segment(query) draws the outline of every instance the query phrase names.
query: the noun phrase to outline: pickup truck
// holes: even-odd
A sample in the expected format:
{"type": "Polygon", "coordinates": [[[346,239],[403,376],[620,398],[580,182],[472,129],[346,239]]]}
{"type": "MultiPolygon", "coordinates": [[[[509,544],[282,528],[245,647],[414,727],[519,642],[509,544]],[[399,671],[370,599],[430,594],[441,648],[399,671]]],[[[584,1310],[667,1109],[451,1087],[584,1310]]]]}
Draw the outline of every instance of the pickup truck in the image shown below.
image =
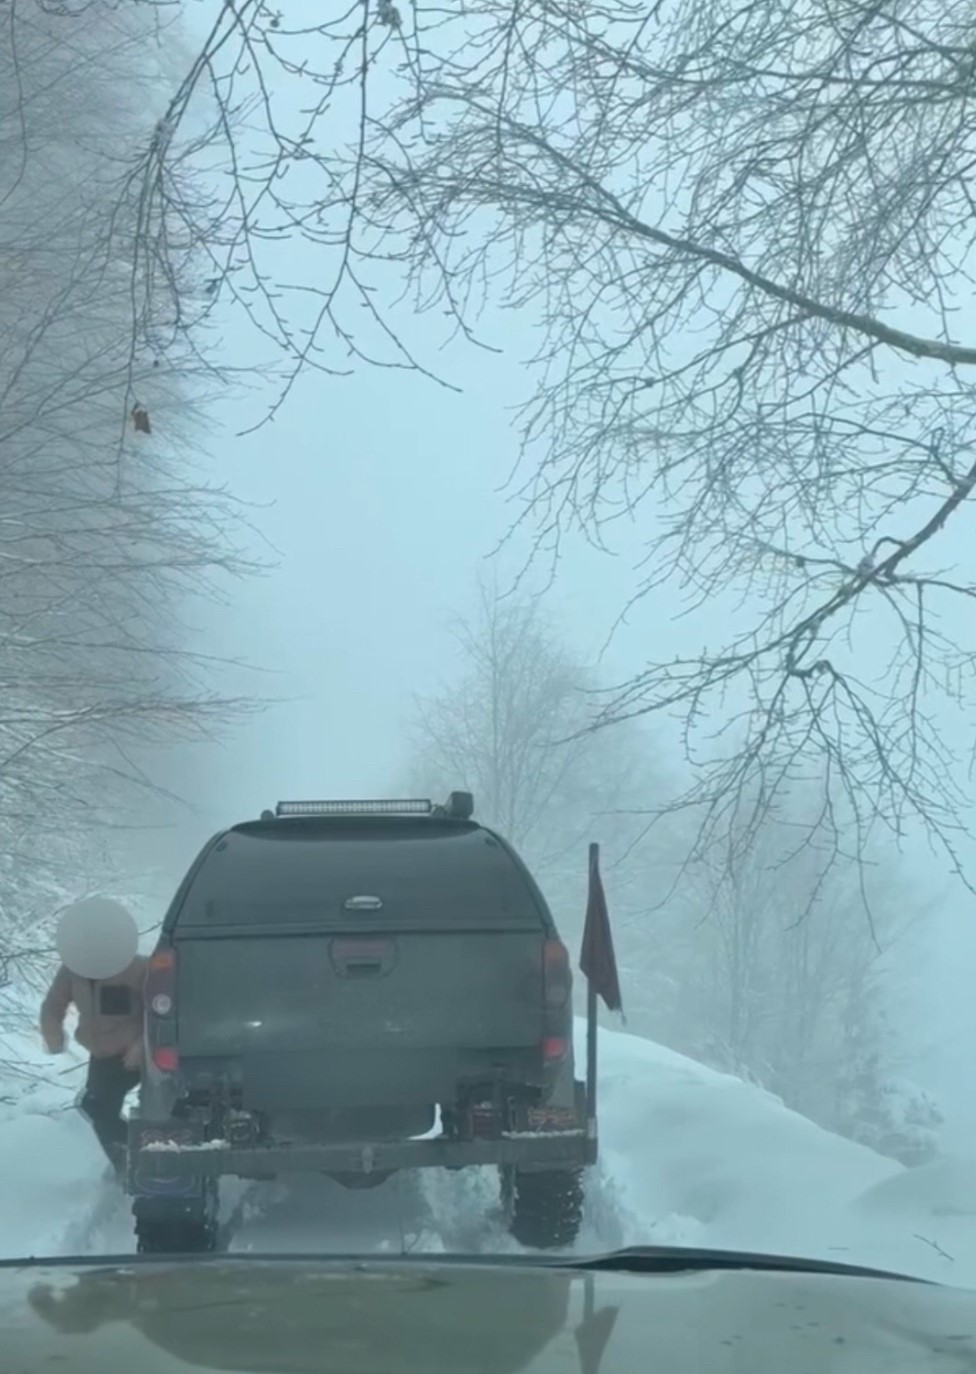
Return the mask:
{"type": "Polygon", "coordinates": [[[347,1187],[375,1186],[402,1168],[496,1166],[511,1235],[530,1248],[567,1247],[580,1229],[584,1168],[596,1159],[595,1129],[588,1127],[585,1089],[574,1075],[571,964],[545,899],[525,865],[504,839],[474,820],[471,794],[453,792],[444,806],[425,801],[285,802],[212,838],[189,869],[165,915],[146,983],[145,1066],[138,1107],[130,1119],[127,1176],[140,1252],[202,1251],[217,1248],[219,1177],[264,1179],[311,1172],[329,1175],[347,1187]]]}

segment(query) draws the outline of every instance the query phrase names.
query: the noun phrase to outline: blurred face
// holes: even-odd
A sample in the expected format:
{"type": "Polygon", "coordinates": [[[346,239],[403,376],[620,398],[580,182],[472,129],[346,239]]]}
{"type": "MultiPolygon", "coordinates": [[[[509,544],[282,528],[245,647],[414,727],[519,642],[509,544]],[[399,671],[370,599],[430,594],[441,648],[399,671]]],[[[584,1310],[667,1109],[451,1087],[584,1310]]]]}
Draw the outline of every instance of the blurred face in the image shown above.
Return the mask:
{"type": "Polygon", "coordinates": [[[126,908],[110,899],[95,897],[73,904],[63,913],[58,927],[57,946],[62,962],[71,972],[80,977],[100,980],[117,976],[131,963],[137,951],[138,933],[134,920],[126,908]]]}

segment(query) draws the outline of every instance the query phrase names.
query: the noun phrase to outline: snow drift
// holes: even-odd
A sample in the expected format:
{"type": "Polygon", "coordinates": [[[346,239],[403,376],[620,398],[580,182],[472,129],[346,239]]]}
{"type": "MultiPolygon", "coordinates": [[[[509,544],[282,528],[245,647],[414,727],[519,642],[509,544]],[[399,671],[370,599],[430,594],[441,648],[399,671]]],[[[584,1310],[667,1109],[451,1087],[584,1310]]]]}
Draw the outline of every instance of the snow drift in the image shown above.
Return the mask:
{"type": "MultiPolygon", "coordinates": [[[[738,1079],[712,1070],[644,1039],[618,1032],[600,1031],[600,1091],[601,1171],[616,1200],[624,1243],[680,1244],[803,1255],[888,1268],[976,1287],[976,1159],[941,1160],[914,1171],[825,1130],[786,1108],[778,1098],[738,1079]]],[[[578,1023],[578,1054],[583,1062],[584,1026],[578,1023]]]]}

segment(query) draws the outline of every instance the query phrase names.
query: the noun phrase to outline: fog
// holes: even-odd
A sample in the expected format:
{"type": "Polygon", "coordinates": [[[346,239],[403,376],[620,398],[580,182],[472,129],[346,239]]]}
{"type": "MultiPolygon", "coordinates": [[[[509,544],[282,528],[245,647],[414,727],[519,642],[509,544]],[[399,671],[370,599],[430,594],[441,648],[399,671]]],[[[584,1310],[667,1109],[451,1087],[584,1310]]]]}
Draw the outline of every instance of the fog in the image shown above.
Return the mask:
{"type": "MultiPolygon", "coordinates": [[[[204,638],[228,664],[219,670],[226,690],[267,699],[265,708],[207,748],[194,750],[188,765],[201,814],[186,828],[173,876],[208,831],[249,816],[285,797],[384,796],[396,791],[409,747],[412,698],[451,678],[458,665],[450,618],[470,609],[479,576],[493,569],[506,590],[525,575],[538,586],[549,581],[530,564],[529,532],[511,532],[515,511],[505,485],[518,449],[509,411],[525,397],[518,368],[476,359],[452,373],[464,390],[459,397],[422,380],[363,373],[330,385],[305,379],[285,412],[255,434],[237,438],[238,402],[215,408],[221,427],[210,448],[217,474],[247,506],[254,529],[252,552],[267,563],[263,573],[229,587],[226,605],[197,612],[204,638]]],[[[972,896],[917,834],[902,845],[902,870],[913,899],[928,907],[924,925],[892,960],[897,1036],[903,1068],[935,1094],[946,1116],[945,1145],[965,1149],[976,1124],[970,1050],[976,1038],[971,972],[976,954],[972,896]]],[[[609,684],[627,677],[643,660],[646,642],[667,640],[684,608],[675,594],[657,593],[616,623],[631,588],[640,539],[633,531],[620,553],[595,551],[581,539],[568,544],[554,581],[540,593],[568,640],[609,684]]],[[[651,739],[662,773],[681,772],[683,761],[678,728],[662,720],[652,726],[651,739]]],[[[693,627],[706,643],[717,638],[724,627],[704,613],[693,627]]],[[[516,332],[505,342],[516,362],[523,343],[516,332]]]]}
{"type": "MultiPolygon", "coordinates": [[[[526,537],[493,557],[514,516],[499,489],[515,456],[515,443],[496,389],[493,398],[472,364],[460,396],[446,394],[423,380],[358,376],[329,387],[306,381],[285,415],[251,437],[222,437],[213,450],[220,475],[252,509],[252,520],[276,551],[263,551],[273,565],[266,574],[234,589],[229,606],[215,617],[214,633],[223,653],[249,662],[269,677],[239,676],[238,682],[292,700],[274,706],[237,736],[222,764],[222,800],[239,788],[245,812],[286,784],[298,795],[384,794],[405,754],[404,732],[413,695],[451,672],[450,617],[466,610],[483,570],[499,565],[501,585],[513,584],[528,553],[526,537]]],[[[576,550],[551,590],[552,605],[575,645],[595,660],[617,612],[627,573],[576,550]]],[[[626,649],[616,647],[604,657],[611,675],[626,662],[626,649]]]]}
{"type": "MultiPolygon", "coordinates": [[[[232,536],[240,566],[214,565],[167,601],[179,651],[193,655],[193,685],[236,704],[207,718],[202,733],[181,729],[134,740],[128,758],[147,781],[144,795],[108,833],[106,865],[79,884],[86,890],[125,882],[144,902],[144,926],[152,927],[196,852],[210,835],[285,799],[379,797],[401,794],[411,779],[431,776],[462,786],[418,745],[418,701],[456,690],[468,669],[457,635],[457,617],[471,619],[486,584],[507,604],[531,603],[581,674],[581,689],[625,684],[654,660],[715,651],[764,612],[762,593],[732,585],[702,596],[672,577],[630,602],[646,575],[645,556],[669,514],[662,503],[623,511],[601,531],[602,545],[568,522],[554,559],[511,476],[520,458],[515,416],[537,379],[539,307],[486,309],[478,324],[491,352],[446,335],[435,311],[410,319],[410,344],[446,381],[353,359],[343,376],[304,370],[279,406],[282,390],[233,304],[223,301],[207,321],[207,356],[230,380],[208,381],[187,403],[198,472],[229,501],[238,518],[232,536]]],[[[884,1077],[907,1082],[938,1108],[929,1151],[969,1153],[976,1117],[971,1048],[976,1042],[976,939],[971,801],[957,809],[962,873],[915,821],[898,837],[877,826],[852,860],[826,916],[786,876],[778,893],[770,872],[792,873],[775,844],[751,872],[744,860],[733,881],[765,902],[755,983],[729,988],[719,907],[680,865],[686,831],[645,838],[640,812],[695,781],[682,732],[685,708],[651,714],[636,727],[609,725],[588,743],[565,824],[546,837],[560,857],[540,878],[568,940],[578,941],[586,892],[586,839],[601,840],[612,919],[619,916],[627,1029],[776,1093],[820,1125],[841,1128],[767,1061],[779,965],[767,948],[801,923],[844,918],[843,937],[872,976],[819,992],[845,1009],[829,1014],[850,1036],[851,1007],[876,995],[884,1077]],[[718,986],[755,1033],[741,1056],[703,1023],[718,986]],[[878,896],[893,943],[872,963],[874,905],[854,889],[857,863],[863,863],[869,897],[878,896]],[[640,755],[632,788],[606,786],[620,753],[640,755]]],[[[282,235],[263,261],[300,286],[319,282],[323,262],[313,243],[282,235]]],[[[972,554],[963,521],[942,532],[926,567],[963,579],[972,554]]],[[[860,608],[854,636],[861,660],[884,662],[891,651],[891,626],[860,608]]],[[[938,705],[930,719],[963,764],[972,748],[955,710],[938,705]]],[[[182,44],[189,53],[208,31],[212,6],[187,6],[182,44]]],[[[168,450],[166,397],[161,397],[147,454],[168,450]]],[[[967,601],[941,619],[939,630],[967,639],[967,601]]],[[[181,70],[177,43],[147,84],[163,98],[169,60],[181,70]]],[[[36,999],[41,977],[33,965],[30,978],[10,981],[18,998],[36,999]]],[[[909,388],[911,368],[898,360],[887,374],[909,388]]],[[[212,191],[226,173],[219,162],[205,169],[212,191]]],[[[32,910],[31,920],[44,927],[57,905],[32,910]]],[[[823,1081],[834,1071],[810,1055],[823,1081]]],[[[285,95],[285,109],[301,108],[298,95],[285,95]]],[[[527,857],[543,853],[534,834],[527,857]]],[[[740,708],[731,692],[727,719],[740,708]]]]}

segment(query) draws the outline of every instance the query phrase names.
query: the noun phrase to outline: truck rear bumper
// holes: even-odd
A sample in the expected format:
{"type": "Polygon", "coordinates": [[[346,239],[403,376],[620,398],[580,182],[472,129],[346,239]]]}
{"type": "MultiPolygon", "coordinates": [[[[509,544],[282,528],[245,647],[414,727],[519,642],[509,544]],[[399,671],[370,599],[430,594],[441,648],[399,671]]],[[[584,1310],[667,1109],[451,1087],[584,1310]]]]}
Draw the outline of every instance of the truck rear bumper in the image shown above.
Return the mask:
{"type": "Polygon", "coordinates": [[[139,1139],[139,1126],[135,1121],[129,1154],[128,1191],[141,1192],[148,1185],[154,1192],[161,1183],[225,1176],[253,1178],[302,1173],[369,1175],[411,1169],[436,1168],[458,1169],[472,1166],[505,1165],[540,1169],[584,1167],[597,1161],[597,1138],[583,1130],[537,1133],[510,1133],[498,1138],[460,1141],[440,1138],[378,1143],[347,1143],[304,1145],[238,1146],[223,1142],[193,1142],[184,1131],[176,1139],[164,1140],[158,1127],[151,1128],[154,1140],[139,1139]]]}

